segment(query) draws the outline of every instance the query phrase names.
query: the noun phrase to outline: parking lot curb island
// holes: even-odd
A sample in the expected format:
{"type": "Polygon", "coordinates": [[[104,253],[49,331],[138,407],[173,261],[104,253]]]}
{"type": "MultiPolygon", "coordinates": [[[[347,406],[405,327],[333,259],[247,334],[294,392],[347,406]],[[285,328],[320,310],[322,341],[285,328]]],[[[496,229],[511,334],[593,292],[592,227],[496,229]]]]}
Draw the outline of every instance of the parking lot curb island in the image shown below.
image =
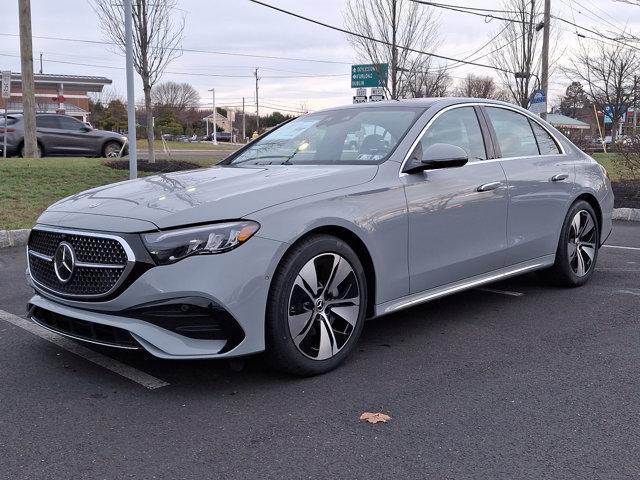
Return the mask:
{"type": "Polygon", "coordinates": [[[9,247],[26,245],[29,237],[30,229],[20,229],[16,230],[0,230],[0,248],[4,248],[9,247]]]}

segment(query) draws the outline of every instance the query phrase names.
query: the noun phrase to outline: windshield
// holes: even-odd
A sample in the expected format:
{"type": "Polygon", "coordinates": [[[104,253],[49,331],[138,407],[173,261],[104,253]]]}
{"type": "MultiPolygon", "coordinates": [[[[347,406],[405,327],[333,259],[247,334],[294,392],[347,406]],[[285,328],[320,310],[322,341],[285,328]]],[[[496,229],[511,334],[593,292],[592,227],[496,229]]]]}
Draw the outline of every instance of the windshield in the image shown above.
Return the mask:
{"type": "Polygon", "coordinates": [[[392,106],[386,107],[335,110],[306,115],[285,124],[259,139],[246,149],[225,163],[232,165],[272,165],[305,164],[377,164],[387,159],[396,146],[424,109],[392,106]]]}

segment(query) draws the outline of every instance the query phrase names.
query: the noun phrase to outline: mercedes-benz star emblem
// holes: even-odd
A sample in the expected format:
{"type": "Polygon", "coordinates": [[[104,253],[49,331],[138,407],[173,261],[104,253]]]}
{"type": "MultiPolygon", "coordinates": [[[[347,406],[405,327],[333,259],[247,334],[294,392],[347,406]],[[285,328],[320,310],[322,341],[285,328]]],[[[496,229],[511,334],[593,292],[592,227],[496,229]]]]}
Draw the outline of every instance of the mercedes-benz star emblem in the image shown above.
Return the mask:
{"type": "Polygon", "coordinates": [[[75,254],[72,246],[66,242],[61,242],[57,248],[53,259],[54,265],[54,271],[59,281],[66,284],[72,277],[75,266],[75,254]]]}

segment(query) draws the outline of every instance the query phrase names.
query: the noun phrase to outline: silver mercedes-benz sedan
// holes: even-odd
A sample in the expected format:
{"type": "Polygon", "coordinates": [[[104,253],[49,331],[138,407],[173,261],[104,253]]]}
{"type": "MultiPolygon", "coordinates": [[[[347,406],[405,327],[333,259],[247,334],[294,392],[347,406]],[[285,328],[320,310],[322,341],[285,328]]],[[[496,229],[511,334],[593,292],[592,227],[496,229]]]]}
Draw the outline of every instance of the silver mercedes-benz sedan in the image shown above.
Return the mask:
{"type": "Polygon", "coordinates": [[[148,177],[97,188],[63,199],[45,211],[32,231],[28,246],[28,280],[36,292],[29,302],[28,317],[44,328],[83,341],[125,349],[143,349],[158,357],[170,359],[222,358],[264,352],[275,367],[300,375],[316,375],[338,366],[353,350],[366,320],[469,288],[536,270],[549,282],[570,288],[584,284],[594,273],[599,249],[612,229],[613,194],[605,169],[539,117],[504,102],[463,99],[423,99],[349,106],[312,113],[289,122],[250,143],[213,168],[148,177]]]}

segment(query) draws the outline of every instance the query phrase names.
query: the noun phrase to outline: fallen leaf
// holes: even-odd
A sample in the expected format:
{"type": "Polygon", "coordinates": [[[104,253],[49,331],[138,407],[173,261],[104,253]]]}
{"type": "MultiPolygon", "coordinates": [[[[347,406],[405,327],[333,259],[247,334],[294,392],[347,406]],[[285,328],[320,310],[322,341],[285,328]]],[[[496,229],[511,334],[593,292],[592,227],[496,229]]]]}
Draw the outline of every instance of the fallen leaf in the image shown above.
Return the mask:
{"type": "Polygon", "coordinates": [[[380,412],[373,413],[369,412],[365,412],[360,416],[360,420],[369,422],[370,423],[375,424],[379,422],[387,423],[391,418],[390,416],[380,412]]]}

